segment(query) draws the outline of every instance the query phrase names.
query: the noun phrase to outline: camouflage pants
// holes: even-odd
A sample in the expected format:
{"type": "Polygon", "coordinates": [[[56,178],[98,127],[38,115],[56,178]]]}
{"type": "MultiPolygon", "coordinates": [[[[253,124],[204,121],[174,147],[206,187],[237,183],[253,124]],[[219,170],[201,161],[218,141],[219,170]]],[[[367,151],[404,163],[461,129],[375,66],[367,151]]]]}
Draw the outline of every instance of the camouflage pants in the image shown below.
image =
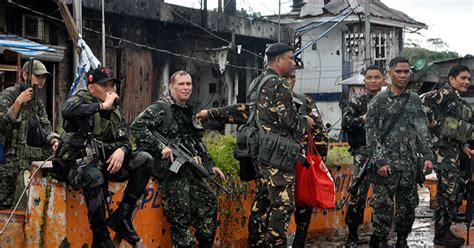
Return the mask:
{"type": "MultiPolygon", "coordinates": [[[[12,208],[14,204],[18,201],[21,193],[25,187],[23,177],[24,171],[28,170],[30,162],[26,160],[23,160],[11,155],[7,156],[4,162],[0,164],[0,209],[7,209],[12,208]]],[[[23,197],[20,205],[20,209],[23,209],[26,203],[25,197],[23,197]]]]}
{"type": "Polygon", "coordinates": [[[195,235],[199,243],[199,247],[213,247],[217,224],[217,200],[216,195],[205,180],[197,176],[186,168],[182,168],[177,175],[171,174],[161,182],[162,201],[165,215],[167,216],[170,226],[173,247],[195,247],[195,241],[191,230],[191,226],[196,229],[195,235]]]}
{"type": "MultiPolygon", "coordinates": [[[[345,217],[345,223],[349,226],[358,226],[363,223],[364,213],[366,202],[368,190],[370,186],[370,180],[367,176],[362,182],[359,187],[356,196],[351,198],[348,204],[348,208],[345,217]]],[[[354,154],[353,167],[353,178],[355,178],[360,172],[367,158],[368,157],[359,153],[354,154]]]]}
{"type": "Polygon", "coordinates": [[[304,206],[296,206],[295,213],[294,212],[296,228],[295,235],[292,246],[294,248],[302,248],[304,247],[307,234],[309,226],[311,222],[311,216],[313,211],[312,207],[304,206]]]}
{"type": "Polygon", "coordinates": [[[412,226],[415,219],[415,209],[419,202],[416,180],[416,172],[414,168],[413,169],[404,171],[394,171],[387,177],[382,177],[378,175],[374,176],[373,184],[374,194],[369,202],[371,207],[374,209],[373,220],[373,235],[381,237],[387,237],[391,228],[393,220],[394,206],[395,208],[395,232],[407,234],[411,232],[412,226]]]}
{"type": "Polygon", "coordinates": [[[294,210],[294,189],[295,177],[293,171],[286,171],[259,163],[257,166],[257,173],[255,198],[254,198],[249,219],[248,232],[248,247],[286,247],[287,243],[287,232],[290,218],[294,210]]]}
{"type": "Polygon", "coordinates": [[[105,167],[90,165],[84,167],[79,171],[75,162],[65,162],[71,165],[68,177],[68,183],[76,189],[82,189],[88,210],[89,222],[95,238],[99,237],[108,236],[108,232],[105,220],[106,210],[105,194],[107,191],[107,181],[120,182],[124,182],[128,180],[124,193],[123,201],[133,205],[145,192],[146,186],[150,177],[151,169],[153,165],[153,157],[149,154],[145,152],[135,152],[124,159],[121,169],[118,172],[110,174],[105,167]]]}
{"type": "Polygon", "coordinates": [[[437,207],[435,211],[435,233],[442,233],[450,228],[457,207],[457,203],[456,201],[460,186],[459,167],[459,152],[445,149],[434,149],[435,159],[435,166],[434,168],[438,179],[436,197],[437,207]]]}

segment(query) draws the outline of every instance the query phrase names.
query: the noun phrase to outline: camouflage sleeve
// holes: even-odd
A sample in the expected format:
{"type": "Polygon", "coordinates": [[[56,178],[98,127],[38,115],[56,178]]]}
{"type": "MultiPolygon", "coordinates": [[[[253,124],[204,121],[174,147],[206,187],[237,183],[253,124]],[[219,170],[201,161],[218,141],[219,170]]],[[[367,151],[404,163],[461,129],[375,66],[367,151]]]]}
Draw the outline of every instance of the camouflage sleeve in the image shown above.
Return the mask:
{"type": "Polygon", "coordinates": [[[14,87],[10,87],[5,90],[2,94],[2,99],[1,108],[0,112],[4,113],[2,120],[3,122],[2,126],[7,127],[11,126],[11,124],[20,122],[21,120],[21,111],[17,118],[16,119],[13,113],[13,105],[16,100],[17,96],[18,98],[19,93],[14,90],[15,89],[14,87]]]}
{"type": "Polygon", "coordinates": [[[371,154],[371,160],[374,161],[374,165],[378,168],[388,163],[386,159],[386,152],[380,138],[381,135],[377,128],[377,124],[380,120],[381,117],[378,111],[380,109],[381,105],[377,97],[376,97],[371,101],[369,102],[367,116],[368,114],[368,121],[366,125],[366,134],[367,146],[369,150],[369,154],[371,154]]]}
{"type": "Polygon", "coordinates": [[[307,131],[307,126],[305,118],[298,113],[295,103],[293,101],[293,95],[291,86],[286,80],[276,79],[269,79],[262,88],[258,105],[259,108],[263,109],[263,112],[271,112],[277,115],[277,121],[276,125],[280,127],[281,129],[290,131],[290,133],[295,133],[297,137],[301,138],[303,134],[307,131]]]}
{"type": "Polygon", "coordinates": [[[216,108],[212,108],[208,110],[210,120],[211,119],[213,119],[226,124],[244,124],[247,122],[249,115],[249,109],[248,104],[237,104],[233,105],[216,108]]]}
{"type": "Polygon", "coordinates": [[[412,93],[414,101],[419,113],[416,119],[415,125],[420,144],[419,145],[424,158],[424,160],[428,160],[433,161],[434,157],[434,156],[431,149],[432,147],[431,138],[430,133],[428,129],[428,121],[427,117],[425,113],[422,109],[422,103],[419,98],[417,94],[413,93],[412,93]]]}
{"type": "Polygon", "coordinates": [[[433,123],[433,129],[437,123],[436,110],[435,110],[437,105],[441,104],[443,98],[440,92],[436,91],[432,91],[424,94],[420,97],[421,99],[422,109],[427,118],[428,123],[433,123]]]}
{"type": "Polygon", "coordinates": [[[327,131],[325,127],[316,104],[315,103],[309,96],[305,96],[306,100],[307,108],[307,115],[313,119],[315,124],[314,125],[312,129],[313,140],[315,144],[319,154],[323,157],[327,156],[328,148],[328,138],[327,131]]]}
{"type": "Polygon", "coordinates": [[[362,129],[365,125],[365,123],[358,110],[361,103],[356,97],[353,97],[352,99],[347,106],[342,118],[341,126],[342,130],[346,132],[351,131],[358,130],[362,129]]]}
{"type": "Polygon", "coordinates": [[[158,127],[163,121],[165,115],[166,109],[166,103],[158,101],[147,108],[141,113],[135,119],[130,126],[132,135],[133,135],[137,143],[138,148],[142,149],[148,152],[155,157],[157,154],[161,154],[161,150],[166,147],[167,144],[163,144],[157,139],[153,135],[153,131],[158,131],[158,127]]]}
{"type": "Polygon", "coordinates": [[[52,126],[49,120],[46,112],[45,107],[42,101],[40,100],[38,100],[38,107],[39,109],[37,114],[40,122],[40,124],[45,134],[46,135],[45,140],[47,143],[48,146],[52,138],[59,138],[59,136],[58,134],[53,132],[52,130],[52,126]]]}
{"type": "Polygon", "coordinates": [[[69,119],[73,119],[79,117],[89,116],[95,113],[100,111],[100,104],[97,102],[86,102],[83,98],[83,97],[78,94],[76,94],[68,99],[63,105],[61,108],[61,113],[63,118],[67,120],[69,119]]]}

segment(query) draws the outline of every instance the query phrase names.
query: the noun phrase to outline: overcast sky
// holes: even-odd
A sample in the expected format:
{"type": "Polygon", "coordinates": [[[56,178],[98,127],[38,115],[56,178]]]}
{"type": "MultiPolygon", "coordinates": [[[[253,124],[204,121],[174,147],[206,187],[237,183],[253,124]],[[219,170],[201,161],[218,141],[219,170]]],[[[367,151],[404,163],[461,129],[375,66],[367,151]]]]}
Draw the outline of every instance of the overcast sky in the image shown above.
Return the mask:
{"type": "MultiPolygon", "coordinates": [[[[458,52],[461,56],[468,54],[474,55],[474,29],[472,26],[474,23],[474,0],[382,0],[387,6],[401,11],[418,21],[426,24],[429,29],[420,31],[420,34],[407,34],[406,38],[416,41],[424,47],[430,48],[425,41],[429,38],[440,38],[448,44],[447,50],[458,52]]],[[[260,12],[264,15],[278,14],[278,4],[279,0],[236,0],[238,9],[242,8],[256,12],[260,12]]],[[[200,8],[200,0],[164,0],[166,2],[196,8],[200,8]]],[[[291,11],[292,0],[281,0],[282,5],[281,12],[283,13],[291,11]]],[[[217,0],[207,0],[209,9],[217,8],[217,0]]]]}

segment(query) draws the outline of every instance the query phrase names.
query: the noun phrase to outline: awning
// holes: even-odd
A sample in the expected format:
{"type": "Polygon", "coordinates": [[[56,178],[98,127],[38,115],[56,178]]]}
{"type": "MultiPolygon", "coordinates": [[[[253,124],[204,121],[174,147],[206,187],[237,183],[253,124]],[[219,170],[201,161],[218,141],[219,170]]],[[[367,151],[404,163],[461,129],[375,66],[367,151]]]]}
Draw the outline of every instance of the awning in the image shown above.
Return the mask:
{"type": "Polygon", "coordinates": [[[21,54],[23,59],[27,59],[29,57],[33,57],[37,59],[41,60],[45,62],[58,62],[63,60],[64,54],[64,48],[60,47],[55,47],[60,49],[54,49],[50,47],[30,40],[16,35],[10,34],[0,34],[0,53],[7,49],[21,54]]]}
{"type": "Polygon", "coordinates": [[[338,82],[337,85],[362,85],[364,84],[363,79],[364,81],[364,76],[358,73],[357,74],[344,80],[338,82]]]}

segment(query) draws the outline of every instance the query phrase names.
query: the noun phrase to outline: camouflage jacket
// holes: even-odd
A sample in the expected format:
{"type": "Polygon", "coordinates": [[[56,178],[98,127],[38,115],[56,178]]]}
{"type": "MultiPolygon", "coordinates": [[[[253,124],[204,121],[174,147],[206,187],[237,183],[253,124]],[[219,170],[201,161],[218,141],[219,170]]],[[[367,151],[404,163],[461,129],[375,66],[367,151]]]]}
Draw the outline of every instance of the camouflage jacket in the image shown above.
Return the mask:
{"type": "MultiPolygon", "coordinates": [[[[12,154],[14,150],[23,150],[28,153],[27,149],[33,150],[37,150],[37,148],[28,146],[27,143],[29,121],[38,116],[38,122],[42,130],[45,137],[40,138],[44,141],[44,147],[49,146],[52,137],[57,139],[58,135],[52,131],[52,127],[48,118],[43,102],[36,97],[22,105],[18,118],[15,118],[13,111],[13,105],[16,99],[26,88],[24,82],[5,89],[2,93],[0,109],[0,127],[3,133],[5,141],[5,151],[12,154]]],[[[16,152],[16,155],[21,156],[23,155],[16,152]]],[[[41,156],[36,159],[40,159],[42,155],[41,156]]]]}
{"type": "Polygon", "coordinates": [[[389,87],[389,89],[382,91],[375,96],[368,106],[367,141],[368,147],[376,166],[379,167],[386,164],[390,165],[392,170],[399,170],[404,171],[408,170],[412,171],[416,169],[416,164],[417,152],[422,154],[424,160],[433,160],[433,155],[431,151],[431,141],[427,126],[428,122],[426,116],[422,109],[420,97],[416,93],[404,92],[398,96],[391,92],[389,87]],[[403,112],[397,122],[395,119],[407,98],[408,101],[403,112]],[[385,140],[381,140],[384,133],[387,133],[385,140]],[[389,131],[390,123],[394,122],[393,127],[389,131]]]}
{"type": "Polygon", "coordinates": [[[196,128],[193,123],[194,110],[192,106],[187,104],[183,106],[176,103],[174,99],[170,96],[160,99],[148,107],[141,113],[136,118],[131,125],[131,131],[136,141],[138,148],[142,149],[148,152],[158,160],[161,158],[161,151],[169,144],[164,144],[152,135],[153,130],[159,133],[172,142],[181,143],[190,151],[195,155],[201,155],[196,146],[196,142],[201,142],[202,134],[202,130],[196,128]]]}
{"type": "Polygon", "coordinates": [[[444,86],[441,89],[425,93],[422,97],[423,109],[427,115],[430,126],[433,147],[442,147],[452,149],[460,150],[464,146],[468,144],[466,143],[462,144],[458,141],[441,137],[441,128],[443,120],[447,117],[452,117],[458,121],[463,120],[471,123],[472,113],[472,109],[461,97],[458,91],[456,90],[448,83],[444,86]],[[467,116],[463,116],[463,111],[465,114],[467,116]]]}
{"type": "Polygon", "coordinates": [[[351,148],[351,152],[354,153],[362,149],[363,150],[366,145],[366,124],[362,116],[367,113],[367,106],[370,101],[374,96],[368,92],[366,94],[358,96],[353,97],[347,106],[343,115],[342,120],[341,126],[342,130],[348,134],[348,142],[351,148]]]}
{"type": "Polygon", "coordinates": [[[101,142],[104,150],[104,159],[107,160],[110,155],[116,150],[120,148],[124,149],[126,156],[130,155],[132,151],[128,130],[123,114],[119,106],[112,110],[100,110],[100,101],[87,90],[81,90],[67,100],[61,108],[61,113],[64,120],[63,125],[65,133],[61,135],[61,141],[58,155],[65,160],[77,159],[84,155],[84,145],[89,135],[101,142]]]}
{"type": "MultiPolygon", "coordinates": [[[[304,98],[306,106],[305,107],[305,114],[309,116],[314,120],[315,124],[312,129],[313,140],[315,143],[319,153],[323,157],[327,156],[328,142],[327,131],[320,116],[319,111],[316,105],[312,99],[308,96],[301,94],[300,98],[304,98]]],[[[237,104],[216,108],[212,108],[208,110],[210,120],[213,119],[223,123],[232,124],[237,124],[239,125],[247,123],[249,115],[249,104],[237,104]]],[[[307,138],[305,134],[303,139],[303,143],[305,143],[307,138]]],[[[300,111],[303,108],[298,107],[300,111]]]]}
{"type": "Polygon", "coordinates": [[[259,120],[265,132],[271,132],[288,135],[294,137],[295,140],[299,141],[307,130],[307,123],[304,117],[297,111],[297,107],[293,100],[293,94],[291,85],[286,79],[279,77],[277,73],[271,69],[267,69],[259,76],[262,78],[269,74],[275,74],[276,76],[263,83],[256,109],[256,119],[259,120]]]}

